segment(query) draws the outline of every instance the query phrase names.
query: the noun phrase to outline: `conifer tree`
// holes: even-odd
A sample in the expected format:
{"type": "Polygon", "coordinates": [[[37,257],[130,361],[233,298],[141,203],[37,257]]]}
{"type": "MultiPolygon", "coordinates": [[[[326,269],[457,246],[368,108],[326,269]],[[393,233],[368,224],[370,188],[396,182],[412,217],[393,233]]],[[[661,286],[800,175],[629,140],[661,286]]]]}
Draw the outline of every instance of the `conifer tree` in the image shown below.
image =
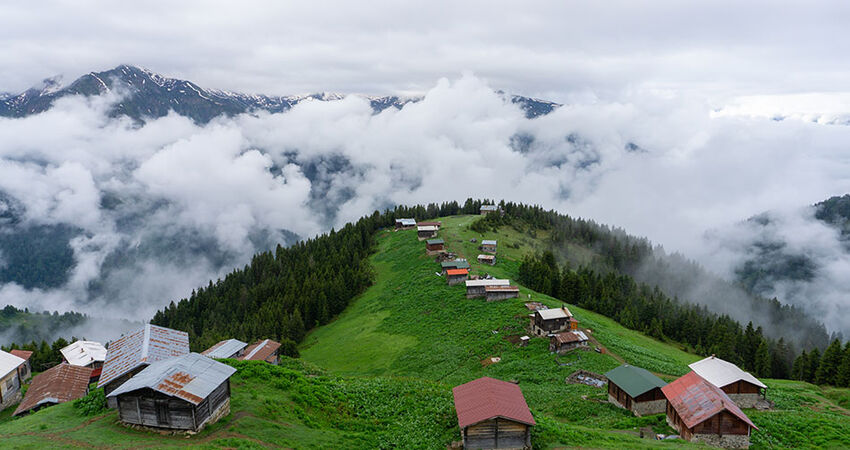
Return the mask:
{"type": "Polygon", "coordinates": [[[815,383],[819,385],[836,385],[838,370],[843,360],[844,353],[840,341],[836,338],[827,348],[824,352],[819,365],[816,371],[815,378],[815,383]]]}

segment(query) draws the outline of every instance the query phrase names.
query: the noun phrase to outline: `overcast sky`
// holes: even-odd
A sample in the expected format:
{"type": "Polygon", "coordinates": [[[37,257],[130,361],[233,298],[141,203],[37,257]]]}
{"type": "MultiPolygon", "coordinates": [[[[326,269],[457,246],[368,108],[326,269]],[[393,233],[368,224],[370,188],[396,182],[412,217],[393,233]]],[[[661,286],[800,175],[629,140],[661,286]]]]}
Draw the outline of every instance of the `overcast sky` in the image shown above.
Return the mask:
{"type": "Polygon", "coordinates": [[[731,96],[850,91],[850,2],[757,2],[715,1],[699,4],[677,1],[637,2],[633,1],[465,2],[442,1],[420,2],[377,1],[367,3],[343,1],[282,2],[272,1],[180,1],[98,2],[42,1],[34,2],[4,2],[0,7],[0,91],[19,92],[54,73],[72,78],[125,63],[143,66],[166,75],[190,79],[203,86],[254,93],[285,94],[325,91],[377,94],[426,91],[440,77],[454,77],[469,70],[495,88],[565,102],[578,98],[611,98],[636,90],[676,90],[703,94],[722,105],[731,96]]]}

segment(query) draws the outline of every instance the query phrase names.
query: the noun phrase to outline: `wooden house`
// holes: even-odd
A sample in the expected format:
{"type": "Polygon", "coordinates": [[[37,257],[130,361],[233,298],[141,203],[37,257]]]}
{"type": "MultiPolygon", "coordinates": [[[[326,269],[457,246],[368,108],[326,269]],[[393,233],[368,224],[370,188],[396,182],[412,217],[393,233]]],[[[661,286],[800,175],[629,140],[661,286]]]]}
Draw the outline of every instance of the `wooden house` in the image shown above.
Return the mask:
{"type": "Polygon", "coordinates": [[[565,353],[576,348],[588,346],[588,336],[582,331],[574,330],[576,331],[567,331],[550,336],[550,342],[549,351],[561,354],[565,353]]]}
{"type": "Polygon", "coordinates": [[[441,266],[442,274],[446,275],[448,270],[455,269],[469,269],[470,266],[467,260],[463,259],[457,259],[453,261],[449,261],[441,262],[441,266]]]}
{"type": "Polygon", "coordinates": [[[154,325],[148,324],[143,327],[122,337],[109,345],[98,384],[107,396],[109,406],[114,408],[116,404],[110,403],[108,394],[123,384],[146,367],[155,362],[184,355],[189,353],[189,338],[188,333],[154,325]]]}
{"type": "Polygon", "coordinates": [[[531,448],[531,427],[536,424],[519,386],[515,384],[487,377],[483,377],[453,388],[454,401],[464,449],[514,449],[531,448]]]}
{"type": "Polygon", "coordinates": [[[495,255],[490,255],[480,254],[477,258],[478,262],[482,264],[493,265],[495,265],[496,258],[495,255]]]}
{"type": "Polygon", "coordinates": [[[661,390],[667,383],[645,369],[626,364],[618,367],[606,373],[605,376],[608,380],[608,401],[614,404],[631,411],[637,416],[665,413],[667,403],[666,398],[661,390]]]}
{"type": "Polygon", "coordinates": [[[401,219],[395,219],[395,230],[401,230],[412,229],[418,225],[415,220],[411,218],[405,218],[401,219]]]}
{"type": "Polygon", "coordinates": [[[666,408],[667,422],[678,431],[681,437],[686,440],[700,442],[713,446],[728,448],[748,448],[751,431],[758,428],[752,422],[726,393],[693,372],[689,373],[661,388],[667,401],[666,408]]]}
{"type": "Polygon", "coordinates": [[[531,316],[531,326],[532,334],[539,336],[547,336],[551,334],[556,334],[565,331],[577,329],[577,323],[569,310],[565,305],[560,308],[546,309],[540,309],[534,312],[531,316]]]}
{"type": "Polygon", "coordinates": [[[485,300],[489,302],[494,301],[502,300],[512,298],[517,298],[519,295],[519,288],[516,286],[509,285],[507,286],[485,286],[485,300]]]}
{"type": "Polygon", "coordinates": [[[265,361],[271,364],[277,365],[279,362],[280,348],[281,344],[275,341],[268,339],[261,340],[245,348],[244,355],[239,359],[250,361],[265,361]]]}
{"type": "Polygon", "coordinates": [[[497,251],[497,241],[495,240],[482,240],[481,244],[481,250],[488,253],[496,253],[497,251]]]}
{"type": "Polygon", "coordinates": [[[32,351],[21,350],[17,349],[12,349],[9,353],[20,358],[26,361],[18,367],[18,371],[21,381],[25,382],[31,378],[32,376],[31,358],[33,353],[32,351]]]}
{"type": "Polygon", "coordinates": [[[454,285],[462,283],[466,281],[468,277],[468,269],[450,269],[446,271],[447,281],[447,285],[454,285]]]}
{"type": "Polygon", "coordinates": [[[764,399],[767,386],[749,373],[744,371],[735,365],[712,355],[704,359],[689,365],[692,371],[727,394],[740,408],[753,408],[756,404],[764,399]]]}
{"type": "Polygon", "coordinates": [[[78,366],[62,363],[47,370],[35,376],[30,384],[23,399],[12,415],[19,416],[47,407],[85,397],[88,393],[92,369],[88,367],[78,366]]]}
{"type": "Polygon", "coordinates": [[[190,353],[182,356],[156,362],[148,366],[132,378],[106,396],[117,405],[120,421],[126,424],[157,428],[198,431],[228,414],[230,410],[230,377],[236,372],[235,368],[196,353],[190,353]]]}
{"type": "Polygon", "coordinates": [[[496,205],[481,205],[480,210],[480,215],[486,215],[493,212],[498,212],[499,210],[498,206],[496,205]]]}
{"type": "Polygon", "coordinates": [[[0,410],[5,409],[17,403],[21,400],[21,389],[22,381],[19,374],[19,367],[25,363],[25,360],[10,353],[0,350],[0,410]]]}
{"type": "Polygon", "coordinates": [[[425,222],[420,222],[416,225],[423,226],[434,226],[439,231],[442,225],[442,222],[438,221],[423,221],[425,222]]]}
{"type": "Polygon", "coordinates": [[[436,226],[417,226],[417,235],[420,241],[430,239],[436,237],[438,229],[436,226]]]}
{"type": "Polygon", "coordinates": [[[510,281],[505,279],[480,279],[476,280],[468,280],[465,282],[466,288],[466,297],[469,298],[486,297],[486,288],[489,286],[510,286],[510,281]]]}
{"type": "Polygon", "coordinates": [[[426,242],[426,252],[430,255],[442,252],[445,252],[445,243],[443,239],[427,239],[426,242]]]}
{"type": "Polygon", "coordinates": [[[239,358],[243,356],[245,349],[249,344],[236,339],[227,339],[219,342],[201,353],[202,355],[216,359],[239,358]]]}
{"type": "Polygon", "coordinates": [[[89,341],[77,341],[60,350],[64,361],[69,364],[75,366],[92,368],[91,374],[92,382],[98,381],[102,372],[102,368],[106,358],[107,350],[103,345],[97,342],[89,341]]]}

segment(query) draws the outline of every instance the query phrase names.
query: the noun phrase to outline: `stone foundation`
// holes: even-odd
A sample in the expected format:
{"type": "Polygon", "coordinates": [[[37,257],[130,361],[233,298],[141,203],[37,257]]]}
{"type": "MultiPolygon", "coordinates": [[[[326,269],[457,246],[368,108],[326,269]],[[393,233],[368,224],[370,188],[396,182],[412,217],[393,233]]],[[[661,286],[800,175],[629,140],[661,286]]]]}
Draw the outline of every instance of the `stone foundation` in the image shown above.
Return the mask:
{"type": "Polygon", "coordinates": [[[625,406],[618,402],[616,398],[614,397],[609,393],[608,396],[608,401],[618,407],[621,408],[625,409],[625,406]]]}
{"type": "Polygon", "coordinates": [[[0,404],[0,410],[3,410],[9,407],[18,403],[22,400],[22,397],[20,389],[12,395],[7,391],[4,395],[3,401],[0,404]]]}
{"type": "Polygon", "coordinates": [[[691,441],[704,443],[711,446],[726,448],[749,448],[749,435],[722,435],[722,436],[715,434],[695,434],[691,440],[691,441]]]}
{"type": "Polygon", "coordinates": [[[764,399],[760,394],[754,393],[748,394],[727,394],[735,403],[735,404],[741,408],[755,408],[756,404],[757,404],[764,399]]]}
{"type": "Polygon", "coordinates": [[[212,414],[204,423],[200,425],[197,431],[201,431],[205,426],[212,424],[216,422],[223,417],[227,416],[230,412],[230,398],[228,397],[212,414]]]}
{"type": "Polygon", "coordinates": [[[664,413],[666,412],[666,399],[661,399],[660,400],[632,403],[632,410],[637,416],[641,416],[657,414],[664,413]]]}

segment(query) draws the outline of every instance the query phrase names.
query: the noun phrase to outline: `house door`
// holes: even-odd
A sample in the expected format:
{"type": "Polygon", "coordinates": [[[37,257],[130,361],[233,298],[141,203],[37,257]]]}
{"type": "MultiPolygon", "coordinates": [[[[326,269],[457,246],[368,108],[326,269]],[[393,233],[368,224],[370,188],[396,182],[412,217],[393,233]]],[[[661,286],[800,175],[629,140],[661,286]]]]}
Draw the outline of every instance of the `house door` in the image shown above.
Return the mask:
{"type": "Polygon", "coordinates": [[[165,426],[169,425],[168,402],[167,400],[156,400],[155,407],[156,412],[157,424],[161,426],[165,426]]]}

